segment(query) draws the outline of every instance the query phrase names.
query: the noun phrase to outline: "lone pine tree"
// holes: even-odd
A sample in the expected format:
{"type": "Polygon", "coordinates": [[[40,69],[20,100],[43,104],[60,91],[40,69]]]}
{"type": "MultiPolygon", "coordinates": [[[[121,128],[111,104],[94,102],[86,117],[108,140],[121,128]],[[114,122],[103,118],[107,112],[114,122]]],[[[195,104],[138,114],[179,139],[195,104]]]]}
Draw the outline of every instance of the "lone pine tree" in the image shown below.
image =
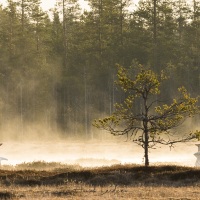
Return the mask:
{"type": "Polygon", "coordinates": [[[158,144],[173,146],[175,143],[191,141],[193,139],[199,139],[200,133],[198,130],[193,130],[183,135],[172,130],[184,123],[185,119],[192,117],[199,112],[199,106],[197,105],[198,97],[192,98],[185,88],[183,87],[178,88],[178,96],[172,100],[172,102],[168,104],[161,104],[159,97],[160,92],[161,94],[161,85],[165,79],[168,79],[163,72],[157,74],[150,69],[147,69],[141,65],[137,65],[137,73],[133,67],[126,69],[122,66],[118,66],[118,74],[117,72],[118,79],[115,83],[122,89],[126,96],[123,102],[115,104],[115,112],[110,116],[103,119],[95,120],[94,125],[98,128],[106,130],[115,136],[126,135],[130,137],[133,142],[141,146],[144,150],[145,166],[149,166],[149,149],[154,147],[158,144]],[[135,109],[135,106],[140,106],[140,109],[135,109]]]}

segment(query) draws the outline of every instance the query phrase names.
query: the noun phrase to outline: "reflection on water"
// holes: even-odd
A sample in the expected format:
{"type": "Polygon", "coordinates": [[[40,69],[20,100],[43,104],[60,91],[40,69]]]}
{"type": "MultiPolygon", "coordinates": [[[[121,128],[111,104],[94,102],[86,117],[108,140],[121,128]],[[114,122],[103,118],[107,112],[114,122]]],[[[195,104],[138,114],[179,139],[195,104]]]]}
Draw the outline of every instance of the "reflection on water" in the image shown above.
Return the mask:
{"type": "MultiPolygon", "coordinates": [[[[130,142],[110,142],[102,143],[102,141],[96,142],[90,142],[84,143],[82,142],[56,141],[54,142],[22,142],[24,143],[16,142],[4,142],[0,149],[0,157],[4,157],[8,159],[8,161],[2,161],[2,164],[9,164],[13,165],[25,162],[41,161],[52,162],[61,162],[67,164],[79,164],[83,166],[92,166],[109,165],[121,163],[132,163],[143,164],[143,149],[130,142]]],[[[159,148],[155,150],[150,150],[149,159],[150,157],[150,163],[174,163],[183,165],[188,166],[194,166],[196,159],[193,154],[197,151],[196,147],[193,142],[186,144],[178,144],[175,148],[170,151],[169,147],[165,147],[159,148]]]]}

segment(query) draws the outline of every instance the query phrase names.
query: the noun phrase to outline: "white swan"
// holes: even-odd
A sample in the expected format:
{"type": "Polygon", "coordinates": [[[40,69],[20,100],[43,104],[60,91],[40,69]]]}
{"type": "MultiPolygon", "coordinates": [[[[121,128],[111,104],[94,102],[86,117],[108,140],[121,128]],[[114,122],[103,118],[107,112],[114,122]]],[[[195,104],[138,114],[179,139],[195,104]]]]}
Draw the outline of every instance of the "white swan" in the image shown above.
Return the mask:
{"type": "Polygon", "coordinates": [[[4,160],[9,160],[6,158],[0,157],[0,164],[1,166],[1,161],[4,160]]]}
{"type": "MultiPolygon", "coordinates": [[[[7,158],[1,157],[0,158],[0,164],[1,166],[1,161],[4,160],[9,160],[7,158]]],[[[3,143],[0,143],[0,145],[1,147],[3,143]]]]}

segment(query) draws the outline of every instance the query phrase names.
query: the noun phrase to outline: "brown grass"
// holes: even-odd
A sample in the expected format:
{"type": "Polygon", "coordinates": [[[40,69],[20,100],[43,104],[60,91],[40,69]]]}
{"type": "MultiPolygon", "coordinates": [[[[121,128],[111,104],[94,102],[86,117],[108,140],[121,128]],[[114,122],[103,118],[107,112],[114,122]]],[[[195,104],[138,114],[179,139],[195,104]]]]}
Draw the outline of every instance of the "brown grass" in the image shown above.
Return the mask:
{"type": "Polygon", "coordinates": [[[86,185],[76,184],[69,184],[71,185],[54,186],[50,186],[20,187],[12,186],[5,188],[0,187],[0,190],[8,194],[7,198],[0,198],[1,199],[26,199],[30,200],[39,199],[49,200],[70,199],[75,199],[79,200],[84,199],[91,199],[89,200],[98,199],[104,199],[109,200],[118,199],[122,199],[126,200],[131,199],[138,200],[145,199],[160,200],[158,199],[167,200],[165,199],[174,200],[196,200],[200,199],[200,192],[198,186],[180,187],[158,186],[160,187],[152,186],[138,186],[134,187],[128,186],[129,187],[121,186],[116,188],[109,186],[101,188],[99,187],[94,190],[90,187],[86,185]]]}
{"type": "Polygon", "coordinates": [[[196,168],[177,166],[154,166],[146,168],[146,167],[135,165],[117,165],[109,167],[105,167],[89,169],[85,169],[80,167],[67,166],[59,168],[57,163],[54,168],[52,163],[38,163],[37,170],[31,168],[37,164],[35,163],[29,163],[26,170],[26,164],[24,164],[21,170],[19,166],[8,170],[4,169],[0,169],[0,199],[30,199],[28,200],[37,199],[55,200],[64,199],[107,199],[105,200],[114,199],[150,199],[155,200],[159,199],[178,200],[200,199],[200,192],[199,188],[200,184],[200,169],[196,168]],[[44,170],[38,167],[45,166],[44,165],[49,167],[44,170]]]}

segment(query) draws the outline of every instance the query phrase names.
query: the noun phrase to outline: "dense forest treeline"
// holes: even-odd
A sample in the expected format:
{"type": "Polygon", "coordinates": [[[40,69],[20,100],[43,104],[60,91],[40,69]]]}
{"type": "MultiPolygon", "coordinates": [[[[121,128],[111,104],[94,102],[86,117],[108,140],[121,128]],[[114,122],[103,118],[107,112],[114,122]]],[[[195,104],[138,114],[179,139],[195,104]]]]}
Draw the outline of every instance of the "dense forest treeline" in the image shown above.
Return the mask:
{"type": "MultiPolygon", "coordinates": [[[[119,101],[123,96],[113,83],[116,77],[116,62],[127,67],[137,62],[148,65],[156,71],[165,70],[171,78],[163,88],[161,99],[168,101],[175,96],[177,87],[184,85],[192,95],[198,95],[200,90],[200,3],[196,0],[191,1],[181,0],[143,0],[133,8],[130,0],[88,0],[91,9],[83,12],[77,0],[57,0],[56,6],[47,13],[42,10],[40,0],[7,0],[7,7],[0,6],[0,89],[1,93],[0,100],[0,121],[2,128],[12,120],[16,122],[15,130],[24,134],[28,124],[39,122],[45,126],[48,130],[61,131],[66,135],[82,137],[92,137],[91,122],[105,114],[110,114],[114,109],[115,102],[119,101]]],[[[134,109],[140,109],[138,105],[134,109]]]]}

